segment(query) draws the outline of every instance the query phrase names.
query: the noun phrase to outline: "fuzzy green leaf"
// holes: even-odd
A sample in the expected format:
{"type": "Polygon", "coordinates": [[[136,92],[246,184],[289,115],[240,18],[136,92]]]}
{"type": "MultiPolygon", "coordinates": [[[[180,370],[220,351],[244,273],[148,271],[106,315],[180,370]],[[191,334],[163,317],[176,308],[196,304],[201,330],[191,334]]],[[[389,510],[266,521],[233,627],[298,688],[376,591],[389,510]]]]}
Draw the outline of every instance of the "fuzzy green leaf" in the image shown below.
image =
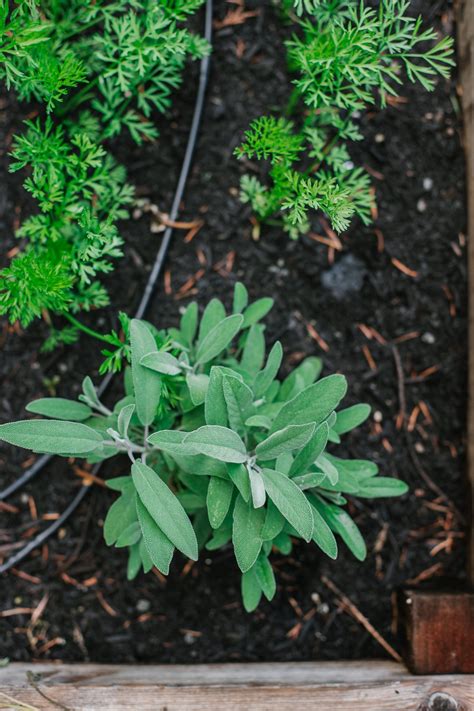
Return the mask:
{"type": "Polygon", "coordinates": [[[25,409],[29,412],[51,418],[70,421],[81,422],[88,419],[93,413],[90,407],[83,403],[62,398],[43,398],[30,402],[25,409]]]}
{"type": "Polygon", "coordinates": [[[157,525],[175,546],[184,554],[193,560],[198,560],[198,547],[196,537],[190,521],[181,504],[169,488],[152,469],[143,463],[137,461],[132,464],[132,476],[135,487],[142,502],[157,525]]]}
{"type": "Polygon", "coordinates": [[[157,524],[148,511],[140,499],[137,497],[136,507],[139,524],[147,552],[153,564],[159,571],[165,575],[169,574],[169,568],[174,552],[175,548],[173,544],[157,524]]]}
{"type": "Polygon", "coordinates": [[[250,504],[246,503],[240,495],[236,499],[233,515],[233,530],[232,537],[236,559],[240,569],[244,573],[252,567],[261,549],[263,542],[261,536],[261,532],[265,517],[264,509],[256,509],[250,504]]]}
{"type": "Polygon", "coordinates": [[[284,453],[293,451],[304,447],[313,434],[315,427],[313,423],[299,425],[289,425],[273,433],[256,447],[256,455],[258,460],[268,461],[276,458],[284,453]]]}
{"type": "Polygon", "coordinates": [[[173,355],[163,351],[153,351],[143,356],[140,360],[140,365],[159,373],[172,376],[180,374],[182,370],[180,363],[173,355]]]}
{"type": "Polygon", "coordinates": [[[324,421],[338,405],[346,393],[347,389],[347,382],[344,376],[336,374],[322,379],[306,388],[282,407],[273,424],[272,433],[289,425],[304,424],[312,422],[317,425],[324,421]]]}
{"type": "Polygon", "coordinates": [[[342,410],[337,413],[337,418],[333,428],[336,433],[340,435],[348,432],[360,425],[369,417],[371,410],[370,404],[361,403],[342,410]]]}
{"type": "Polygon", "coordinates": [[[0,425],[0,439],[10,444],[30,449],[34,452],[69,455],[84,455],[92,452],[102,445],[103,439],[101,433],[81,423],[62,421],[37,419],[9,423],[0,425]]]}
{"type": "Polygon", "coordinates": [[[233,490],[233,485],[231,481],[217,477],[211,477],[209,483],[206,501],[208,513],[209,521],[213,529],[218,529],[222,524],[229,510],[232,498],[233,490]]]}
{"type": "Polygon", "coordinates": [[[132,319],[130,327],[131,357],[133,384],[138,417],[143,425],[150,425],[155,417],[161,394],[161,378],[157,373],[140,364],[141,359],[146,355],[155,351],[156,347],[155,339],[145,323],[137,319],[132,319]]]}
{"type": "Polygon", "coordinates": [[[263,469],[262,474],[268,496],[285,518],[301,536],[307,542],[311,539],[313,531],[313,517],[311,508],[306,497],[290,478],[277,471],[269,469],[263,469]]]}
{"type": "Polygon", "coordinates": [[[207,425],[186,435],[184,439],[184,444],[192,445],[193,448],[200,453],[223,462],[238,463],[243,463],[247,458],[247,454],[245,446],[239,435],[226,427],[207,425]]]}
{"type": "Polygon", "coordinates": [[[255,324],[259,321],[270,311],[274,304],[274,300],[268,297],[264,297],[250,304],[245,310],[243,314],[244,320],[243,318],[242,328],[245,329],[255,324]]]}
{"type": "Polygon", "coordinates": [[[199,345],[196,355],[196,364],[201,365],[210,361],[216,357],[229,346],[231,342],[242,326],[243,318],[239,313],[226,318],[220,322],[210,330],[199,345]]]}

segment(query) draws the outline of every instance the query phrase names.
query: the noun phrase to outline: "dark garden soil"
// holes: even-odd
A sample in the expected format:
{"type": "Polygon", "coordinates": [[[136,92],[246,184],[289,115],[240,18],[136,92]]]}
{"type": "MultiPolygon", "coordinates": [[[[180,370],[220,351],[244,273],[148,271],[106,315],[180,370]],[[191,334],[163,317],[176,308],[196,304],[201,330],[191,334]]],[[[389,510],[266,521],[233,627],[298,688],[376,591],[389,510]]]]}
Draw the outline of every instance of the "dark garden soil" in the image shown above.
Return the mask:
{"type": "MultiPolygon", "coordinates": [[[[201,135],[181,219],[205,221],[191,242],[185,242],[186,229],[175,234],[164,277],[147,315],[156,325],[174,324],[191,297],[203,305],[215,295],[230,303],[233,284],[242,279],[253,297],[272,295],[277,303],[268,320],[268,340],[282,339],[288,368],[310,353],[324,357],[325,373],[345,372],[350,386],[347,404],[365,400],[373,406],[373,418],[346,440],[345,451],[352,456],[375,459],[385,475],[398,475],[410,484],[410,493],[400,500],[354,501],[349,506],[368,541],[369,557],[360,565],[343,547],[336,563],[321,556],[315,546],[297,545],[290,559],[274,556],[279,588],[273,603],[264,602],[254,615],[245,614],[240,599],[240,577],[230,549],[203,557],[191,567],[177,555],[168,580],[142,575],[131,585],[125,579],[126,553],[105,547],[100,526],[113,495],[94,485],[76,513],[50,542],[0,581],[0,656],[14,660],[47,659],[112,662],[203,662],[361,658],[387,655],[372,636],[344,610],[322,576],[339,587],[392,645],[398,646],[392,623],[391,596],[398,585],[464,574],[465,548],[459,512],[465,511],[466,293],[464,165],[456,84],[440,80],[433,95],[407,84],[401,101],[385,110],[375,110],[362,119],[365,141],[353,155],[372,172],[379,207],[374,225],[364,229],[356,220],[336,252],[309,236],[293,243],[277,228],[264,228],[259,242],[253,239],[249,210],[238,201],[239,174],[260,167],[236,162],[231,153],[251,119],[286,102],[288,87],[282,42],[286,32],[270,7],[249,3],[246,10],[257,10],[241,24],[217,29],[210,84],[201,135]],[[36,608],[41,601],[47,604],[32,625],[30,612],[19,614],[16,608],[36,608]],[[431,481],[445,493],[445,499],[430,487],[431,481]]],[[[83,336],[80,345],[50,354],[39,353],[48,328],[40,323],[23,332],[4,324],[1,334],[1,421],[24,417],[24,403],[49,393],[76,394],[83,375],[96,374],[100,358],[97,343],[83,336]]],[[[160,119],[161,140],[141,149],[125,143],[116,149],[139,193],[166,211],[170,204],[193,109],[197,66],[190,69],[168,121],[160,119]]],[[[65,461],[56,461],[0,510],[0,556],[12,553],[14,541],[26,541],[71,500],[81,482],[65,461]]],[[[149,213],[122,225],[128,252],[108,281],[114,307],[89,320],[95,325],[112,326],[116,307],[133,312],[161,237],[151,232],[149,213]]],[[[3,175],[0,195],[1,259],[16,245],[12,230],[26,208],[20,177],[3,175]]],[[[11,137],[28,111],[7,94],[0,105],[2,164],[5,171],[11,137]]],[[[413,2],[411,6],[444,33],[453,31],[451,2],[413,2]]],[[[1,484],[14,480],[26,465],[26,452],[3,447],[0,453],[1,484]]],[[[236,7],[220,0],[214,14],[219,21],[236,7]]],[[[118,461],[104,469],[104,476],[125,473],[118,461]]],[[[329,237],[325,224],[314,221],[314,234],[329,237]]]]}

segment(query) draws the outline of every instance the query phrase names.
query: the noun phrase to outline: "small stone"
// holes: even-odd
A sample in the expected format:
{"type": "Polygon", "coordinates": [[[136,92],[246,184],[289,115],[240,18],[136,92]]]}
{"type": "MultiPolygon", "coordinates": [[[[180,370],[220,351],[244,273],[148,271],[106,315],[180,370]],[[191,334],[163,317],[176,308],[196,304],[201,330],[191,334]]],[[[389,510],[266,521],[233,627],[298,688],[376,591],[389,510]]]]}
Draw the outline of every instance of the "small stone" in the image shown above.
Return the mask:
{"type": "Polygon", "coordinates": [[[431,332],[427,332],[422,335],[421,340],[425,343],[431,345],[435,343],[435,337],[431,332]]]}
{"type": "Polygon", "coordinates": [[[317,612],[322,615],[326,615],[329,613],[330,609],[329,605],[326,603],[321,603],[317,608],[317,612]]]}
{"type": "Polygon", "coordinates": [[[283,268],[285,266],[285,262],[284,259],[280,258],[277,261],[277,265],[279,268],[283,268]]]}
{"type": "Polygon", "coordinates": [[[420,198],[417,203],[417,208],[418,212],[422,213],[426,211],[427,207],[427,205],[426,201],[422,198],[420,198]]]}
{"type": "Polygon", "coordinates": [[[385,140],[385,135],[382,133],[377,133],[375,136],[375,142],[379,144],[384,142],[385,140]]]}
{"type": "Polygon", "coordinates": [[[347,170],[351,170],[355,167],[353,162],[351,161],[345,161],[343,164],[344,169],[347,170]]]}
{"type": "Polygon", "coordinates": [[[352,254],[348,253],[340,258],[331,268],[322,273],[321,277],[322,285],[331,292],[335,299],[341,300],[353,293],[358,293],[362,288],[367,271],[364,263],[352,254]]]}
{"type": "Polygon", "coordinates": [[[143,599],[139,599],[136,604],[136,610],[141,613],[143,613],[148,612],[152,604],[148,601],[150,600],[143,599]]]}
{"type": "Polygon", "coordinates": [[[197,638],[196,637],[196,636],[188,632],[186,632],[183,637],[185,644],[191,645],[195,643],[197,638]]]}
{"type": "Polygon", "coordinates": [[[425,452],[425,449],[422,443],[420,442],[416,442],[414,446],[415,449],[417,453],[422,454],[425,452]]]}
{"type": "Polygon", "coordinates": [[[429,177],[425,177],[423,180],[423,189],[426,191],[431,191],[433,187],[433,182],[432,178],[429,177]]]}
{"type": "Polygon", "coordinates": [[[64,374],[65,373],[67,372],[68,368],[67,364],[62,362],[61,362],[58,367],[59,371],[64,374]]]}
{"type": "Polygon", "coordinates": [[[381,423],[383,419],[382,413],[378,410],[374,412],[373,417],[374,421],[378,423],[381,423]]]}
{"type": "Polygon", "coordinates": [[[319,593],[315,592],[311,594],[311,599],[312,601],[315,605],[319,605],[321,601],[321,599],[319,593]]]}

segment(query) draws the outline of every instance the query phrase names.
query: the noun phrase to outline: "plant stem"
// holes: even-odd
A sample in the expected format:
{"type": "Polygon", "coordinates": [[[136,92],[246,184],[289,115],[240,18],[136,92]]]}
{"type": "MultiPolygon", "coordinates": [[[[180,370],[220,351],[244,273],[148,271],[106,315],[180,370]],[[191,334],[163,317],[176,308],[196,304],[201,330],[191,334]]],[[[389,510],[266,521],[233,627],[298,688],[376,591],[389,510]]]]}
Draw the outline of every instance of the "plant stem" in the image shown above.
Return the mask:
{"type": "Polygon", "coordinates": [[[88,335],[98,340],[100,340],[109,344],[114,344],[114,340],[110,337],[106,335],[100,333],[88,327],[73,316],[67,312],[62,312],[62,315],[74,325],[74,326],[88,335]]]}

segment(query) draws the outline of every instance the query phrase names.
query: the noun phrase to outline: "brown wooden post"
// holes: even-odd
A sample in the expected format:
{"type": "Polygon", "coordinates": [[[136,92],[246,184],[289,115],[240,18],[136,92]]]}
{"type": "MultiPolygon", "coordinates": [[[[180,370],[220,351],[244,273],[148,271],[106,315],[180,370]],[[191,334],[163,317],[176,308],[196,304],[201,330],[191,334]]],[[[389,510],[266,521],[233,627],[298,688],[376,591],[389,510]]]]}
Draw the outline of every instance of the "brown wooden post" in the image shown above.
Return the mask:
{"type": "MultiPolygon", "coordinates": [[[[470,0],[463,0],[459,9],[458,22],[459,65],[464,122],[464,133],[467,175],[468,231],[468,264],[469,286],[469,375],[468,390],[469,394],[468,405],[468,470],[471,493],[471,515],[474,510],[474,3],[470,0]]],[[[474,525],[471,525],[469,565],[469,576],[470,582],[474,587],[474,525]]]]}
{"type": "Polygon", "coordinates": [[[410,670],[417,674],[474,673],[474,526],[471,521],[474,508],[474,0],[460,0],[457,7],[458,35],[458,57],[464,121],[464,139],[467,174],[469,314],[468,424],[468,485],[470,493],[471,509],[469,516],[468,567],[468,584],[464,591],[456,591],[453,584],[437,590],[413,589],[402,591],[397,598],[400,626],[404,642],[405,661],[410,670]]]}

